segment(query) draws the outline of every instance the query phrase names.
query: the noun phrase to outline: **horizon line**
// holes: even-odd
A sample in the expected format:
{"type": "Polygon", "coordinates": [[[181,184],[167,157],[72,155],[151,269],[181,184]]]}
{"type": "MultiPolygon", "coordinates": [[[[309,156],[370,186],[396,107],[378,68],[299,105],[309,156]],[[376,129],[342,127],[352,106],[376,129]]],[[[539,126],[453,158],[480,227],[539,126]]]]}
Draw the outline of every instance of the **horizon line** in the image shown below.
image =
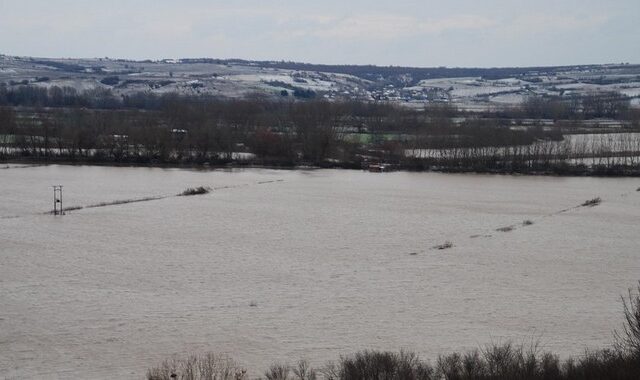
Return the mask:
{"type": "Polygon", "coordinates": [[[161,63],[172,60],[204,60],[233,61],[243,61],[249,63],[291,64],[314,66],[367,67],[388,68],[423,69],[528,69],[551,68],[565,68],[603,66],[640,66],[640,63],[622,62],[565,64],[547,65],[505,66],[448,66],[444,65],[430,66],[390,65],[384,65],[372,63],[362,64],[364,63],[317,63],[301,61],[280,59],[260,59],[234,58],[199,57],[161,58],[131,58],[111,57],[107,56],[101,57],[77,57],[22,55],[16,55],[0,53],[0,56],[15,58],[48,59],[55,60],[99,60],[122,61],[138,63],[161,63]]]}

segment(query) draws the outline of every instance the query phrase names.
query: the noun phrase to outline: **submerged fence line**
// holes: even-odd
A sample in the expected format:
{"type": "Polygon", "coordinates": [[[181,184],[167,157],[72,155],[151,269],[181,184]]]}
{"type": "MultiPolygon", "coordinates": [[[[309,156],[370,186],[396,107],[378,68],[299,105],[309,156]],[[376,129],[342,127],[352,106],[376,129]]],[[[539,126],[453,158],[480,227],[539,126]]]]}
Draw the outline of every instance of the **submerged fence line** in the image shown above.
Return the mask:
{"type": "MultiPolygon", "coordinates": [[[[82,206],[74,206],[66,207],[62,210],[63,212],[72,211],[76,211],[84,209],[96,208],[121,205],[159,200],[176,197],[192,196],[197,195],[204,195],[209,193],[212,191],[238,188],[247,187],[253,185],[260,185],[284,182],[284,179],[275,179],[277,180],[259,181],[252,184],[251,183],[236,185],[222,186],[216,187],[200,186],[192,188],[188,188],[181,192],[176,194],[167,195],[151,196],[146,197],[120,200],[108,201],[82,206]]],[[[50,212],[44,213],[49,215],[50,212]]]]}

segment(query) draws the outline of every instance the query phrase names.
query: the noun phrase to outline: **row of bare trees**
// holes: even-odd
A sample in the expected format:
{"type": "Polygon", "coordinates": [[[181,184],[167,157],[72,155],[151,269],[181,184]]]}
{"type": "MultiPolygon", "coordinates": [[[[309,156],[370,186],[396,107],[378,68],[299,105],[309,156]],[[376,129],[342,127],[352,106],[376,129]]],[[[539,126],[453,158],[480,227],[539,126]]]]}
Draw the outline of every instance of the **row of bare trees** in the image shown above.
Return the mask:
{"type": "Polygon", "coordinates": [[[163,109],[155,111],[139,110],[96,110],[77,108],[55,109],[30,109],[17,112],[11,107],[0,108],[0,154],[50,158],[60,157],[85,160],[182,162],[231,161],[235,152],[251,152],[263,159],[271,159],[291,164],[299,160],[318,163],[330,157],[341,141],[338,135],[341,117],[335,106],[325,102],[301,103],[278,103],[244,100],[238,101],[196,102],[178,101],[168,103],[163,109]]]}
{"type": "Polygon", "coordinates": [[[251,162],[284,165],[303,164],[357,166],[367,161],[387,161],[410,167],[439,167],[473,170],[536,170],[560,165],[617,167],[621,165],[637,169],[640,152],[640,136],[634,133],[602,135],[585,140],[564,138],[561,122],[552,127],[532,126],[525,128],[513,128],[510,122],[461,114],[453,107],[445,105],[431,106],[423,110],[413,110],[386,103],[338,102],[314,101],[305,102],[273,101],[261,98],[230,100],[166,96],[158,109],[121,108],[117,109],[12,107],[0,107],[0,156],[24,156],[39,159],[65,159],[102,162],[225,163],[251,157],[251,162]]]}
{"type": "Polygon", "coordinates": [[[637,171],[640,167],[640,134],[628,134],[611,134],[570,136],[562,141],[536,141],[529,145],[485,146],[465,147],[455,146],[444,148],[420,149],[413,148],[406,151],[405,155],[411,160],[419,160],[422,165],[429,165],[442,168],[453,168],[478,170],[551,171],[557,168],[571,168],[632,169],[637,171]]]}

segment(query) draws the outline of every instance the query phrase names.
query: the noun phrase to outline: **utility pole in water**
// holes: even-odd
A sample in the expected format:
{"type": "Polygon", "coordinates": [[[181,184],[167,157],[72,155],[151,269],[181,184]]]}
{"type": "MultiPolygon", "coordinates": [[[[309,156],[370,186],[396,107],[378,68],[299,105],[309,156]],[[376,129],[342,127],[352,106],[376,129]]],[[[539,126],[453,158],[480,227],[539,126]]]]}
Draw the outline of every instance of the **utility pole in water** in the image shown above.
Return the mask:
{"type": "Polygon", "coordinates": [[[62,198],[63,186],[61,185],[55,185],[51,187],[53,187],[54,203],[53,215],[64,215],[63,208],[62,198]]]}

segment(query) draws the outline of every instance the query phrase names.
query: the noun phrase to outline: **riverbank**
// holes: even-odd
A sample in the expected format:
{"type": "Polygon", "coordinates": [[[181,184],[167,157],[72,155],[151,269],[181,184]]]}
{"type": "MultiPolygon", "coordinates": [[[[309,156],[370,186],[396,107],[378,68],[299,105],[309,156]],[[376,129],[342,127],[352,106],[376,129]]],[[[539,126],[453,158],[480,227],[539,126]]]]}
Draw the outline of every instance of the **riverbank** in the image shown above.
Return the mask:
{"type": "MultiPolygon", "coordinates": [[[[11,157],[0,160],[0,164],[37,165],[103,166],[110,167],[144,167],[200,170],[245,169],[309,170],[322,169],[370,170],[368,164],[363,162],[334,162],[310,163],[296,163],[262,160],[243,161],[237,160],[222,160],[211,162],[165,162],[154,160],[108,161],[87,158],[58,158],[11,157]]],[[[400,163],[387,164],[387,171],[430,172],[461,174],[483,174],[580,177],[590,176],[597,177],[640,177],[640,166],[604,165],[572,165],[561,163],[536,167],[507,165],[500,167],[485,167],[474,165],[465,166],[457,165],[444,166],[431,164],[425,160],[415,159],[400,163]]]]}

